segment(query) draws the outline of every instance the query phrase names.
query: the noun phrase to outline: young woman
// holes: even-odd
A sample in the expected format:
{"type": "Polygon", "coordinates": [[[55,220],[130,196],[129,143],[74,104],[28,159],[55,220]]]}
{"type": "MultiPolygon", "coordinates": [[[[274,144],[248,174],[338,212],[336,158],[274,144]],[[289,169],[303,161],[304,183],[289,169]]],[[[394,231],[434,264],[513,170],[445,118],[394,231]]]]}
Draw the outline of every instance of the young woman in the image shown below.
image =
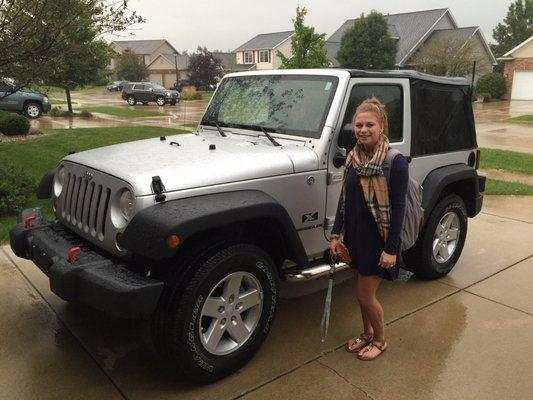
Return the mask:
{"type": "Polygon", "coordinates": [[[384,105],[376,97],[364,101],[358,106],[353,117],[354,132],[357,140],[356,146],[348,155],[346,160],[342,191],[335,221],[330,240],[330,251],[333,256],[341,255],[343,246],[348,250],[350,266],[354,269],[356,280],[356,296],[361,309],[364,331],[358,338],[351,339],[346,345],[346,350],[356,354],[359,359],[368,361],[377,358],[387,347],[384,332],[384,320],[382,306],[375,296],[382,279],[392,280],[397,279],[401,262],[399,237],[403,221],[408,180],[408,163],[404,156],[398,155],[391,166],[389,187],[383,173],[382,165],[389,148],[388,136],[388,120],[384,105]],[[343,241],[339,238],[343,231],[343,241]]]}

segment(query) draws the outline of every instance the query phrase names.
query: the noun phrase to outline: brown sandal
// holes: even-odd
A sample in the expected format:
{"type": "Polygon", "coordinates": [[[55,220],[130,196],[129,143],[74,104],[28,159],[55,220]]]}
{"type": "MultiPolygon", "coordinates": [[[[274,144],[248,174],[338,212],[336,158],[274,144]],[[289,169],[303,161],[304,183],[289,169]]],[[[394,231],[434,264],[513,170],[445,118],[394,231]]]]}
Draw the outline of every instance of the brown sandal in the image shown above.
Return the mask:
{"type": "Polygon", "coordinates": [[[371,361],[375,359],[384,352],[387,348],[387,342],[385,341],[381,344],[375,343],[377,342],[372,341],[369,345],[364,348],[357,354],[357,358],[360,360],[365,361],[371,361]],[[365,354],[373,350],[375,348],[380,352],[378,352],[372,356],[368,356],[364,357],[365,354]]]}
{"type": "Polygon", "coordinates": [[[366,346],[372,342],[373,336],[374,335],[363,333],[361,333],[358,338],[354,338],[349,340],[346,344],[345,349],[348,352],[353,353],[357,353],[361,350],[366,346]]]}

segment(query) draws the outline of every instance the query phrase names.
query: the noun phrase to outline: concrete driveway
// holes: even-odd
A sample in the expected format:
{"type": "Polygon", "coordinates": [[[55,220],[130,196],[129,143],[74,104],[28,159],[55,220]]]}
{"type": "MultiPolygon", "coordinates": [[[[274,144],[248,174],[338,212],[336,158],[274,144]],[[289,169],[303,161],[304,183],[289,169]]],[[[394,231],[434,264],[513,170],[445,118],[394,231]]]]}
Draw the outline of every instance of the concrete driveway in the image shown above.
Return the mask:
{"type": "Polygon", "coordinates": [[[0,249],[0,392],[3,398],[30,399],[74,398],[79,399],[235,399],[327,399],[530,399],[533,392],[533,296],[533,204],[528,197],[487,197],[482,213],[470,222],[468,237],[461,259],[453,271],[442,280],[385,283],[378,294],[385,307],[389,350],[374,362],[361,362],[341,348],[345,341],[361,331],[358,309],[354,301],[353,280],[349,279],[335,286],[330,332],[326,344],[319,343],[319,326],[324,297],[324,290],[290,299],[292,290],[305,291],[304,287],[284,286],[278,314],[271,333],[256,357],[242,370],[230,377],[214,384],[195,387],[174,377],[156,355],[150,343],[148,321],[133,322],[110,319],[86,307],[65,303],[50,292],[47,279],[32,263],[15,257],[7,246],[0,249]]]}

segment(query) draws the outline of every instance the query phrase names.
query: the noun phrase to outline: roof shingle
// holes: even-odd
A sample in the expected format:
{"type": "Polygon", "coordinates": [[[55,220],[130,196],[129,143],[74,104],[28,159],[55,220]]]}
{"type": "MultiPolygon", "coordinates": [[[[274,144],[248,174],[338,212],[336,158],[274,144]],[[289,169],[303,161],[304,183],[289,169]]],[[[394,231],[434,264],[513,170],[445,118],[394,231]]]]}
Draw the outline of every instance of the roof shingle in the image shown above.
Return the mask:
{"type": "Polygon", "coordinates": [[[286,31],[284,32],[279,32],[263,34],[259,34],[234,50],[234,52],[248,50],[271,49],[278,45],[293,35],[295,31],[286,31]]]}

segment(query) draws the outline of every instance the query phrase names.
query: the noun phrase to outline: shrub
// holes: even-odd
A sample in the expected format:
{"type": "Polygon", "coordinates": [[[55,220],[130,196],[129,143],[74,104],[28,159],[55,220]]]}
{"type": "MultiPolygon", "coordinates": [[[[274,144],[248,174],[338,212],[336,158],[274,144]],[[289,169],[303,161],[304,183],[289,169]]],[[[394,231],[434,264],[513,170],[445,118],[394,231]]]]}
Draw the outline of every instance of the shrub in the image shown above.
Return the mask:
{"type": "Polygon", "coordinates": [[[505,92],[506,87],[506,83],[505,79],[503,75],[499,73],[493,72],[481,76],[477,82],[475,89],[476,95],[481,94],[489,94],[492,99],[500,99],[505,92]]]}
{"type": "Polygon", "coordinates": [[[61,107],[52,107],[52,108],[50,111],[50,115],[53,117],[68,117],[72,115],[68,110],[62,110],[61,107]]]}
{"type": "Polygon", "coordinates": [[[203,92],[199,91],[198,92],[194,86],[187,86],[182,89],[181,95],[181,99],[184,100],[198,100],[202,99],[203,92]]]}
{"type": "Polygon", "coordinates": [[[23,135],[27,135],[29,130],[30,126],[29,120],[25,117],[17,114],[4,112],[0,112],[0,132],[7,136],[23,135]]]}
{"type": "Polygon", "coordinates": [[[0,217],[10,215],[15,215],[19,213],[33,196],[36,190],[37,184],[25,171],[10,164],[0,163],[0,175],[3,179],[0,179],[0,217]]]}

